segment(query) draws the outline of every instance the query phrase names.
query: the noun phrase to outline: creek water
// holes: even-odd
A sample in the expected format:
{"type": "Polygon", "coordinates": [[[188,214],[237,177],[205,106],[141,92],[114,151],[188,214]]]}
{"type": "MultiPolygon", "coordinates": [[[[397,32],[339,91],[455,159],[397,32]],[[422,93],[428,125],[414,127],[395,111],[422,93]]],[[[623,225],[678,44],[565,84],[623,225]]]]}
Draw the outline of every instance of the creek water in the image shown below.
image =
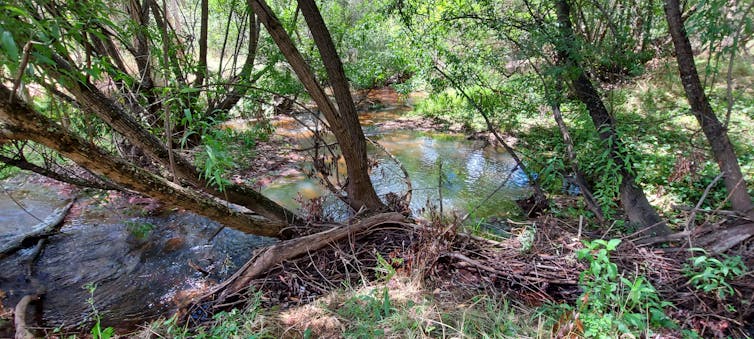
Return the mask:
{"type": "MultiPolygon", "coordinates": [[[[217,233],[221,225],[191,213],[179,211],[167,211],[154,214],[150,212],[150,199],[103,196],[80,196],[64,221],[60,230],[46,239],[44,250],[35,258],[33,253],[34,243],[0,260],[0,293],[3,309],[11,309],[24,295],[37,294],[43,296],[29,312],[38,326],[88,329],[92,322],[93,308],[87,301],[91,296],[104,326],[129,327],[174,310],[177,304],[206,287],[229,276],[250,257],[254,248],[272,243],[272,239],[249,235],[226,228],[217,233]],[[88,284],[96,286],[93,296],[84,286],[88,284]]],[[[21,175],[0,183],[5,191],[0,202],[0,235],[9,233],[22,234],[57,207],[65,205],[73,195],[65,186],[52,184],[33,175],[21,175]]],[[[0,337],[11,336],[11,322],[0,320],[0,337]]]]}
{"type": "MultiPolygon", "coordinates": [[[[181,300],[230,275],[251,256],[253,249],[271,243],[272,239],[248,235],[229,229],[217,232],[221,226],[205,218],[183,211],[156,211],[148,199],[114,197],[101,195],[80,196],[58,232],[48,237],[43,251],[36,258],[31,245],[0,260],[0,296],[4,310],[12,308],[25,294],[41,294],[43,299],[35,304],[38,325],[48,327],[88,327],[91,323],[94,308],[87,301],[91,296],[104,326],[128,326],[170,312],[181,300]],[[94,296],[84,286],[90,283],[95,284],[94,296]]],[[[473,217],[503,217],[517,210],[512,200],[530,194],[519,176],[509,155],[490,147],[482,147],[460,135],[418,132],[405,125],[400,128],[386,128],[384,123],[403,115],[403,108],[362,114],[365,133],[397,158],[408,171],[413,188],[410,209],[419,215],[431,205],[438,206],[440,186],[444,211],[473,212],[473,217]]],[[[0,199],[0,240],[23,233],[57,208],[66,205],[75,195],[71,189],[31,175],[21,175],[0,183],[3,187],[0,199]]],[[[323,196],[325,211],[338,220],[348,215],[347,208],[327,193],[317,181],[295,169],[264,186],[261,192],[294,211],[299,208],[297,197],[310,199],[323,196]]],[[[370,147],[370,155],[375,161],[371,175],[378,194],[383,196],[389,192],[405,193],[406,187],[401,170],[382,150],[370,147]]],[[[297,137],[303,146],[311,141],[308,128],[291,124],[280,124],[276,133],[297,137]]],[[[9,334],[10,321],[0,319],[0,338],[9,334]]],[[[314,119],[303,119],[313,124],[314,119]]]]}
{"type": "MultiPolygon", "coordinates": [[[[408,172],[412,188],[412,198],[409,207],[415,215],[421,215],[431,207],[440,208],[440,193],[444,212],[454,212],[461,215],[471,212],[473,219],[504,217],[519,211],[514,201],[531,194],[522,172],[514,169],[515,163],[508,154],[495,147],[466,139],[464,135],[449,133],[423,132],[412,129],[410,123],[393,128],[390,123],[405,113],[401,108],[392,110],[362,113],[360,119],[366,135],[395,157],[408,172]]],[[[299,208],[300,198],[309,199],[323,197],[325,210],[334,220],[343,219],[349,215],[344,204],[330,195],[326,188],[317,180],[306,175],[305,171],[286,171],[285,175],[262,188],[262,193],[279,203],[293,210],[299,208]]],[[[374,163],[370,175],[378,195],[383,196],[392,192],[402,196],[407,190],[403,172],[395,161],[381,149],[369,144],[369,154],[374,163]]],[[[309,146],[311,142],[310,129],[283,124],[283,133],[299,138],[298,143],[309,146]]],[[[312,119],[298,118],[303,122],[312,124],[312,119]]],[[[341,161],[339,169],[344,170],[345,164],[341,161]]],[[[326,136],[326,141],[333,141],[326,136]]]]}

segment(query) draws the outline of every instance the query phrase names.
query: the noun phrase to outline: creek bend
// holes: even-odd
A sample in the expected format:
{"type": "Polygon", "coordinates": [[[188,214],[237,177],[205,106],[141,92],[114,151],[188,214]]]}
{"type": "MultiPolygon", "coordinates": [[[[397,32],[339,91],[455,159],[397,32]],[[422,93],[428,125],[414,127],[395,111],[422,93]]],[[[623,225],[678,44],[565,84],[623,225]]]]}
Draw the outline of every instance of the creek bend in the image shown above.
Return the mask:
{"type": "MultiPolygon", "coordinates": [[[[42,298],[36,305],[36,325],[45,327],[86,328],[92,322],[92,307],[86,302],[90,295],[83,285],[95,283],[94,304],[102,319],[103,326],[127,327],[170,312],[186,297],[228,277],[250,257],[254,248],[270,244],[275,240],[245,234],[226,228],[217,233],[221,226],[215,222],[188,212],[154,208],[156,203],[150,199],[95,194],[87,196],[79,196],[58,232],[46,238],[45,249],[36,256],[31,245],[1,259],[0,288],[4,310],[10,309],[26,294],[41,294],[42,298]]],[[[361,114],[365,133],[401,161],[412,181],[413,191],[410,209],[417,215],[423,214],[429,204],[438,206],[440,174],[444,211],[462,214],[473,211],[473,218],[501,218],[517,211],[513,200],[530,194],[519,171],[511,173],[514,164],[509,156],[497,149],[467,140],[463,135],[420,132],[403,123],[395,129],[390,122],[402,116],[405,107],[361,114]]],[[[5,196],[0,201],[0,241],[23,232],[56,209],[64,206],[76,196],[75,190],[32,175],[22,174],[2,182],[5,196]]],[[[347,209],[314,179],[307,177],[303,170],[289,169],[260,189],[264,194],[294,211],[300,208],[296,198],[310,199],[322,196],[324,212],[335,219],[347,218],[347,209]]],[[[382,151],[371,146],[369,153],[375,162],[371,174],[377,193],[382,196],[390,192],[404,194],[406,189],[401,169],[382,151]]],[[[306,128],[287,123],[276,126],[276,133],[296,137],[302,146],[311,142],[306,128]]],[[[0,320],[0,336],[9,335],[10,322],[0,320]]]]}

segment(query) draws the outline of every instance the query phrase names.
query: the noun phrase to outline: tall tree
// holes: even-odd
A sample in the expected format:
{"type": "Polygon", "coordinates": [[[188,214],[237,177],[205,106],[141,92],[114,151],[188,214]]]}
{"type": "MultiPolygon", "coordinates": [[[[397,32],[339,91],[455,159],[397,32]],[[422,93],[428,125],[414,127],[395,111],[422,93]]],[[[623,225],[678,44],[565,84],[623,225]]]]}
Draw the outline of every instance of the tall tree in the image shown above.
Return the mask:
{"type": "Polygon", "coordinates": [[[346,188],[350,205],[357,211],[363,207],[374,210],[378,210],[384,207],[376,193],[369,177],[365,138],[358,119],[347,79],[344,74],[340,58],[338,56],[328,30],[313,0],[300,0],[299,5],[319,51],[328,75],[338,107],[328,98],[323,87],[319,83],[310,67],[306,62],[279,20],[264,0],[249,0],[249,4],[269,33],[316,104],[325,117],[338,143],[347,166],[348,181],[346,188]]]}
{"type": "Polygon", "coordinates": [[[632,164],[626,164],[621,153],[622,141],[616,131],[616,123],[604,104],[598,92],[579,63],[574,53],[577,49],[575,43],[576,39],[571,22],[571,7],[567,0],[556,0],[557,19],[561,38],[555,43],[560,64],[568,68],[567,77],[576,96],[586,107],[597,130],[600,138],[609,150],[611,159],[619,168],[621,178],[620,187],[620,199],[629,220],[645,228],[651,227],[653,232],[657,234],[666,234],[671,231],[649,203],[643,191],[635,181],[635,175],[627,168],[632,164]]]}
{"type": "Polygon", "coordinates": [[[747,189],[747,184],[743,175],[736,155],[725,128],[716,115],[706,95],[698,74],[695,64],[693,51],[685,27],[678,0],[665,0],[664,9],[668,26],[675,50],[676,58],[684,90],[693,114],[701,127],[711,147],[713,155],[723,175],[723,180],[730,197],[730,201],[733,209],[745,215],[754,216],[754,206],[747,189]]]}

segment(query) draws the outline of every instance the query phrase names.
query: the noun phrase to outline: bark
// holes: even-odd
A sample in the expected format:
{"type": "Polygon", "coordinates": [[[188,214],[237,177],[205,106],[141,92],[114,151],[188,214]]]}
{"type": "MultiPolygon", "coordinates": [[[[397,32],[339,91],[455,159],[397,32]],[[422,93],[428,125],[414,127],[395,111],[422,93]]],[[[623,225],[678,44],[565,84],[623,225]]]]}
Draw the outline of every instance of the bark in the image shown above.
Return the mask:
{"type": "Polygon", "coordinates": [[[573,147],[573,143],[567,127],[563,119],[559,104],[555,102],[552,106],[553,114],[562,136],[565,144],[568,158],[574,177],[575,184],[578,186],[586,204],[588,209],[594,213],[600,224],[604,224],[604,215],[601,207],[594,198],[589,187],[586,182],[582,173],[579,168],[577,159],[573,147]]]}
{"type": "Polygon", "coordinates": [[[264,0],[249,0],[249,5],[264,25],[303,85],[327,120],[346,161],[349,182],[346,186],[351,206],[358,211],[362,207],[375,210],[382,209],[384,206],[377,196],[369,178],[366,151],[366,142],[358,120],[350,93],[340,60],[336,52],[328,31],[315,4],[311,1],[300,1],[299,3],[329,75],[340,111],[333,104],[317,81],[311,69],[295,46],[279,20],[274,14],[264,0]]]}
{"type": "Polygon", "coordinates": [[[28,161],[23,158],[13,158],[0,155],[0,163],[2,163],[39,174],[58,181],[68,183],[80,187],[85,187],[103,190],[121,190],[123,189],[105,179],[99,178],[91,180],[59,173],[49,168],[37,165],[28,161]]]}
{"type": "Polygon", "coordinates": [[[97,116],[153,159],[167,168],[171,168],[169,152],[173,152],[176,176],[199,188],[201,188],[214,196],[248,208],[268,218],[294,223],[299,222],[299,218],[294,214],[261,194],[247,187],[239,185],[227,185],[224,193],[209,185],[200,176],[195,167],[183,157],[166,147],[157,138],[144,128],[118,104],[106,96],[92,84],[80,78],[73,79],[63,74],[79,74],[72,66],[62,58],[58,56],[54,56],[57,68],[47,67],[47,71],[56,77],[69,79],[65,83],[67,89],[75,97],[82,109],[97,116]]]}
{"type": "Polygon", "coordinates": [[[14,339],[32,339],[36,337],[29,331],[28,326],[26,322],[26,315],[27,309],[29,304],[33,301],[39,300],[39,295],[25,295],[17,304],[14,309],[14,314],[15,332],[14,339]]]}
{"type": "Polygon", "coordinates": [[[368,172],[368,166],[365,137],[358,119],[356,108],[350,90],[349,83],[345,75],[341,60],[337,53],[329,31],[314,0],[298,0],[299,6],[319,51],[328,76],[329,82],[333,90],[345,134],[338,140],[347,165],[348,177],[349,182],[347,188],[350,200],[354,200],[353,207],[357,209],[362,205],[372,209],[382,208],[382,204],[374,191],[368,172]]]}
{"type": "Polygon", "coordinates": [[[664,8],[675,52],[682,83],[692,112],[700,125],[711,147],[713,155],[723,175],[723,179],[730,196],[730,201],[733,209],[741,213],[754,217],[754,206],[747,190],[747,184],[740,168],[736,154],[728,136],[727,131],[714,112],[706,95],[698,75],[691,46],[683,21],[678,0],[665,0],[664,8]]]}
{"type": "Polygon", "coordinates": [[[575,48],[575,36],[570,20],[570,6],[567,0],[558,0],[556,4],[557,10],[557,18],[560,28],[561,39],[556,45],[559,62],[567,67],[571,68],[572,74],[569,80],[577,97],[587,108],[600,138],[610,149],[610,156],[620,169],[622,180],[620,184],[620,199],[624,209],[630,221],[644,228],[652,228],[655,234],[661,235],[671,232],[668,227],[649,203],[643,191],[635,182],[634,175],[626,167],[630,164],[625,164],[620,152],[622,142],[615,130],[615,122],[602,101],[599,94],[581,67],[571,53],[575,48]]]}
{"type": "Polygon", "coordinates": [[[202,86],[208,73],[207,60],[207,50],[208,30],[209,2],[208,0],[201,0],[200,34],[198,42],[199,52],[199,57],[196,78],[194,82],[194,87],[202,86]]]}
{"type": "Polygon", "coordinates": [[[335,227],[325,231],[279,243],[263,249],[250,260],[233,275],[222,283],[214,287],[206,294],[189,303],[187,307],[182,308],[178,311],[179,319],[191,313],[192,308],[210,300],[215,304],[221,304],[229,297],[243,293],[248,289],[252,280],[260,276],[282,262],[304,254],[316,251],[326,246],[347,238],[351,238],[358,234],[366,232],[375,227],[387,224],[402,224],[406,222],[406,218],[401,214],[394,212],[375,215],[359,221],[354,224],[335,227]]]}
{"type": "Polygon", "coordinates": [[[149,39],[145,33],[146,27],[149,21],[149,7],[147,2],[148,0],[144,0],[140,5],[139,0],[130,0],[127,6],[128,12],[132,20],[144,28],[135,32],[132,53],[138,69],[138,77],[140,80],[138,88],[140,93],[143,93],[147,101],[147,110],[150,114],[152,119],[156,121],[157,126],[161,125],[160,118],[158,113],[161,108],[161,104],[153,90],[154,88],[154,82],[152,76],[151,56],[149,39]]]}
{"type": "Polygon", "coordinates": [[[30,140],[55,150],[62,155],[93,172],[108,178],[117,184],[157,199],[171,206],[183,208],[217,221],[235,229],[248,233],[266,236],[281,237],[283,229],[288,225],[284,222],[274,221],[233,209],[211,197],[187,189],[114,156],[63,129],[53,121],[35,111],[24,102],[12,95],[9,89],[0,84],[0,120],[3,124],[0,128],[0,139],[30,140]]]}

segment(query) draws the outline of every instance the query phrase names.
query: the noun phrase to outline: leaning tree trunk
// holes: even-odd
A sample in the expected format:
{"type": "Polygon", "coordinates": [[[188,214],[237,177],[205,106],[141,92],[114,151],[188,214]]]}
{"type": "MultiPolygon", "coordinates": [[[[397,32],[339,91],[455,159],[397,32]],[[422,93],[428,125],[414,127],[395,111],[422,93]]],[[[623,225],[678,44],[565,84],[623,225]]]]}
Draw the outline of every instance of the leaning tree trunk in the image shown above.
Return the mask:
{"type": "Polygon", "coordinates": [[[346,188],[351,206],[358,211],[361,207],[376,210],[384,206],[377,196],[368,174],[368,170],[365,139],[359,123],[344,73],[328,31],[314,3],[307,0],[298,2],[317,45],[329,76],[338,105],[337,109],[318,82],[309,66],[295,46],[279,20],[264,0],[248,0],[251,8],[266,28],[303,85],[325,117],[338,142],[346,163],[349,183],[346,188]]]}
{"type": "Polygon", "coordinates": [[[66,88],[76,99],[81,108],[97,116],[153,159],[167,168],[174,169],[177,177],[195,186],[208,192],[216,197],[245,207],[268,218],[293,223],[298,222],[299,218],[294,214],[260,193],[241,185],[231,184],[226,186],[222,192],[214,188],[201,178],[195,167],[179,154],[169,149],[158,139],[143,127],[117,103],[105,95],[92,84],[84,79],[75,78],[66,74],[74,75],[80,73],[73,66],[60,56],[52,56],[56,63],[55,67],[47,67],[46,70],[56,77],[69,80],[64,82],[66,88]],[[170,161],[170,152],[173,152],[173,162],[170,161]]]}
{"type": "Polygon", "coordinates": [[[719,120],[713,110],[701,84],[695,64],[693,52],[683,21],[678,0],[665,0],[664,7],[669,29],[672,38],[681,79],[692,113],[696,118],[702,129],[711,147],[713,155],[723,175],[723,179],[730,196],[730,201],[733,209],[741,213],[754,217],[754,207],[750,196],[747,191],[747,185],[738,162],[738,158],[728,137],[726,129],[719,120]]]}
{"type": "Polygon", "coordinates": [[[351,93],[349,83],[345,75],[341,60],[338,55],[329,31],[314,0],[299,0],[298,4],[305,19],[318,49],[328,75],[328,79],[333,91],[338,107],[339,116],[342,121],[342,134],[338,141],[347,165],[348,181],[347,192],[354,208],[365,206],[372,209],[381,208],[382,204],[375,192],[368,174],[368,166],[366,144],[366,140],[361,127],[351,93]]]}
{"type": "Polygon", "coordinates": [[[0,85],[0,139],[23,140],[30,140],[55,150],[84,168],[103,176],[122,186],[155,198],[168,205],[186,209],[217,221],[223,224],[247,233],[280,238],[287,224],[279,221],[273,221],[254,215],[235,210],[212,197],[204,195],[170,182],[163,178],[114,156],[59,126],[57,123],[37,112],[15,95],[7,87],[0,85]]]}
{"type": "Polygon", "coordinates": [[[556,45],[559,61],[563,65],[569,66],[574,71],[570,81],[578,99],[585,104],[601,140],[607,143],[610,148],[610,158],[619,166],[622,179],[620,186],[620,198],[624,209],[630,221],[639,225],[644,228],[652,228],[654,234],[666,234],[671,231],[649,203],[643,191],[635,182],[634,175],[627,169],[620,152],[621,141],[615,130],[615,122],[604,105],[599,94],[581,67],[571,53],[575,48],[575,36],[570,19],[570,6],[567,0],[558,0],[556,4],[558,22],[560,26],[560,40],[556,45]]]}

